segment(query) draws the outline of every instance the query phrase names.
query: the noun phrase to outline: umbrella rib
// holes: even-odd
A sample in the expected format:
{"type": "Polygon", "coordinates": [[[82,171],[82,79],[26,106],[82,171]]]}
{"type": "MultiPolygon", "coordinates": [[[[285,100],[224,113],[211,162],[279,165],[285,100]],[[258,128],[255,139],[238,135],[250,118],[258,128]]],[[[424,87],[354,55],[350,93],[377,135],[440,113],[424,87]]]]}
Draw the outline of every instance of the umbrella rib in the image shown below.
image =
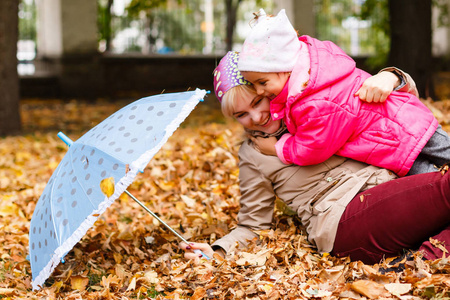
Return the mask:
{"type": "Polygon", "coordinates": [[[161,219],[154,213],[149,209],[141,202],[129,192],[127,190],[123,191],[129,196],[137,203],[143,208],[156,219],[168,229],[178,237],[184,242],[187,244],[189,244],[189,242],[175,230],[161,219]]]}

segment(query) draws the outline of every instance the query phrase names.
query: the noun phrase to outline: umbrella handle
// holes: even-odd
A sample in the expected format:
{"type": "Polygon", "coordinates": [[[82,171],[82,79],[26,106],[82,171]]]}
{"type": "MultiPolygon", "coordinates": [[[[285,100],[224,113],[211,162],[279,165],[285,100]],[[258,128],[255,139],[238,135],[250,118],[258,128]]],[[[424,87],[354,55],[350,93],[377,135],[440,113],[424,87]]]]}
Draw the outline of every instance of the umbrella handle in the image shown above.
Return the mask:
{"type": "Polygon", "coordinates": [[[201,257],[207,260],[210,260],[210,257],[209,257],[200,250],[199,249],[195,249],[193,250],[197,255],[201,255],[201,257]]]}

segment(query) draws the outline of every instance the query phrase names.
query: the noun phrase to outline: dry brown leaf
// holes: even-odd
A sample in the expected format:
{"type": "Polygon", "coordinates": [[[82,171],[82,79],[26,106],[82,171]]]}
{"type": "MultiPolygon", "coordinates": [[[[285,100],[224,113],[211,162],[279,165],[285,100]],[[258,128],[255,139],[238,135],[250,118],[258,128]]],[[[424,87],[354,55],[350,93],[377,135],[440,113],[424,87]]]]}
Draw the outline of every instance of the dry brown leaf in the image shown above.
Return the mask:
{"type": "Polygon", "coordinates": [[[206,294],[206,289],[205,289],[202,287],[197,287],[195,290],[194,294],[192,295],[190,299],[193,300],[203,299],[203,298],[206,294]]]}
{"type": "Polygon", "coordinates": [[[5,296],[11,295],[15,293],[16,291],[15,289],[11,288],[0,288],[0,295],[5,296]]]}
{"type": "Polygon", "coordinates": [[[401,295],[408,293],[411,289],[412,285],[408,283],[388,283],[390,284],[385,284],[384,287],[393,295],[398,297],[401,295]]]}
{"type": "Polygon", "coordinates": [[[236,262],[236,264],[244,266],[247,265],[263,266],[265,263],[270,254],[268,250],[264,249],[256,253],[241,252],[241,258],[239,258],[236,262]]]}
{"type": "Polygon", "coordinates": [[[377,299],[387,294],[385,289],[384,286],[375,282],[367,280],[359,280],[354,282],[350,285],[351,289],[366,297],[370,299],[377,299]]]}

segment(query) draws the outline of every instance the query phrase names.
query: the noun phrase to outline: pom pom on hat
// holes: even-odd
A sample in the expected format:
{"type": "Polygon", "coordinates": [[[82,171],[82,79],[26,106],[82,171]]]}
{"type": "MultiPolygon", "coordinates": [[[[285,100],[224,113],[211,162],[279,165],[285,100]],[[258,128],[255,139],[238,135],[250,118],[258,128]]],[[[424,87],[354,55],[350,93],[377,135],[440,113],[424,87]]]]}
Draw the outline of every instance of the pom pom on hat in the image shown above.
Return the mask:
{"type": "Polygon", "coordinates": [[[256,23],[253,27],[248,37],[246,38],[241,51],[238,65],[239,71],[268,72],[289,72],[293,70],[301,48],[301,44],[296,31],[287,18],[284,8],[275,17],[266,15],[264,10],[260,9],[256,18],[256,23]]]}
{"type": "Polygon", "coordinates": [[[237,66],[239,57],[239,53],[234,51],[229,51],[221,60],[218,65],[214,71],[214,89],[217,99],[221,102],[224,94],[229,90],[234,87],[240,85],[251,85],[251,83],[244,79],[244,78],[239,71],[237,66]]]}

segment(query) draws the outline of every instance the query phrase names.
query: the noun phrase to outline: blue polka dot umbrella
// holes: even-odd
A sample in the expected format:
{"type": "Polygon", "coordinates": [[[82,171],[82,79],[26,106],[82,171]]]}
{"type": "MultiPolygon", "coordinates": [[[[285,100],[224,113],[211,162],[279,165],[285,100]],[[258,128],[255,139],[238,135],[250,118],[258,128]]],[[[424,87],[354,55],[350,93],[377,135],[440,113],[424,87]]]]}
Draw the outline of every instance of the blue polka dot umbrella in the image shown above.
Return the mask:
{"type": "MultiPolygon", "coordinates": [[[[138,173],[143,171],[147,164],[205,95],[206,91],[197,89],[193,91],[155,95],[138,100],[117,111],[73,143],[67,137],[66,141],[70,146],[68,151],[52,175],[36,205],[30,224],[29,245],[33,289],[39,289],[64,257],[85,234],[105,210],[124,192],[130,195],[126,190],[138,173]],[[114,192],[109,197],[102,192],[100,185],[103,179],[114,177],[114,192]]],[[[140,205],[145,208],[138,200],[133,197],[140,205]]],[[[169,227],[177,236],[182,237],[169,227]]],[[[147,209],[153,216],[158,217],[147,209]]],[[[168,225],[158,218],[164,225],[168,225]]]]}

